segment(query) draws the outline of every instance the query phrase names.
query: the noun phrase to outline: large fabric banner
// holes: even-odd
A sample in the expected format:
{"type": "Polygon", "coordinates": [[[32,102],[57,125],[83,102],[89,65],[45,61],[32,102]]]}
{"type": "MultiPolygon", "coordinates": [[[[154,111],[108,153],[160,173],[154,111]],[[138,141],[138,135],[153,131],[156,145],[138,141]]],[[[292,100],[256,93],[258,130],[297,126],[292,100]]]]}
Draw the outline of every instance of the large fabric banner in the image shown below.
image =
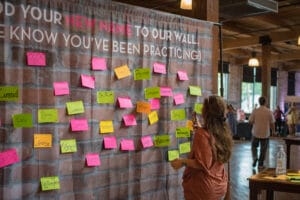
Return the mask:
{"type": "Polygon", "coordinates": [[[59,0],[5,0],[0,2],[0,101],[0,199],[152,199],[183,199],[181,184],[182,170],[176,171],[169,165],[170,160],[188,155],[192,142],[190,133],[191,123],[191,114],[194,110],[201,116],[202,99],[211,93],[212,67],[212,23],[187,18],[109,1],[59,0]]]}

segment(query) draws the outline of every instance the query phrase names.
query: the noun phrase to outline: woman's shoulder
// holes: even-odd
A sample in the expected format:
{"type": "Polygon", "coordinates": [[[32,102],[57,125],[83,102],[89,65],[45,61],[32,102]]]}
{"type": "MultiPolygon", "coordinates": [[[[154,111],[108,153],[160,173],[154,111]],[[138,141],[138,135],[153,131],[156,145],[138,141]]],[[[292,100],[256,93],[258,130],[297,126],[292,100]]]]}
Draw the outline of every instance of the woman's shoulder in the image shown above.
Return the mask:
{"type": "Polygon", "coordinates": [[[209,137],[209,133],[208,132],[205,128],[201,127],[199,128],[198,128],[196,132],[197,136],[202,137],[209,137]]]}

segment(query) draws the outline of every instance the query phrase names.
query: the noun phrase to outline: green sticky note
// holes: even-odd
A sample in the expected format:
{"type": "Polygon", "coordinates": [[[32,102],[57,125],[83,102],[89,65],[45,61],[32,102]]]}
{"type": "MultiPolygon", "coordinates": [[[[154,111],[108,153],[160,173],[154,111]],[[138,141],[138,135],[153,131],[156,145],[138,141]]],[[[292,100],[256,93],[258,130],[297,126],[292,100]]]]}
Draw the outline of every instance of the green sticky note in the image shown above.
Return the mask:
{"type": "Polygon", "coordinates": [[[17,101],[19,97],[18,91],[18,87],[16,86],[1,86],[0,89],[0,101],[17,101]]]}
{"type": "Polygon", "coordinates": [[[201,90],[201,88],[197,86],[189,86],[190,95],[201,96],[202,95],[201,90]]]}
{"type": "Polygon", "coordinates": [[[150,80],[151,72],[152,71],[148,68],[138,68],[140,69],[135,69],[134,72],[134,80],[150,80]]]}
{"type": "Polygon", "coordinates": [[[156,147],[164,147],[169,146],[171,141],[170,140],[170,136],[168,135],[158,135],[160,136],[155,136],[154,139],[154,143],[156,147]]]}
{"type": "Polygon", "coordinates": [[[169,150],[168,153],[168,160],[171,161],[176,159],[179,158],[179,151],[177,150],[169,150]]]}
{"type": "Polygon", "coordinates": [[[39,109],[38,112],[38,123],[51,123],[58,122],[58,110],[56,109],[39,109]]]}
{"type": "Polygon", "coordinates": [[[82,101],[76,101],[72,102],[68,102],[66,103],[67,107],[68,114],[71,115],[75,114],[84,113],[84,106],[82,101]]]}
{"type": "Polygon", "coordinates": [[[40,182],[41,180],[41,185],[42,191],[53,190],[55,190],[60,189],[60,185],[59,178],[58,176],[54,176],[50,177],[41,177],[40,182]]]}
{"type": "Polygon", "coordinates": [[[189,146],[191,146],[190,142],[187,142],[180,144],[179,147],[180,154],[189,153],[191,151],[191,147],[189,146]]]}
{"type": "Polygon", "coordinates": [[[77,148],[76,141],[75,139],[70,139],[66,140],[61,140],[60,143],[61,149],[61,153],[66,153],[77,152],[77,148]]]}
{"type": "Polygon", "coordinates": [[[97,94],[97,102],[100,104],[113,104],[114,102],[114,92],[112,91],[98,91],[97,94]]]}
{"type": "Polygon", "coordinates": [[[162,97],[160,95],[160,87],[151,87],[149,88],[145,88],[144,90],[145,94],[145,98],[147,99],[158,98],[162,97]]]}
{"type": "Polygon", "coordinates": [[[179,127],[181,128],[176,128],[176,138],[185,138],[190,137],[190,129],[187,127],[179,127]]]}
{"type": "Polygon", "coordinates": [[[171,119],[172,121],[176,121],[185,120],[186,118],[185,110],[183,109],[177,109],[175,110],[171,110],[171,119]]]}
{"type": "Polygon", "coordinates": [[[194,111],[198,114],[202,114],[202,112],[203,104],[197,103],[195,103],[194,106],[194,111]]]}
{"type": "Polygon", "coordinates": [[[32,114],[16,114],[14,115],[13,116],[13,124],[14,128],[29,128],[33,127],[32,114]]]}

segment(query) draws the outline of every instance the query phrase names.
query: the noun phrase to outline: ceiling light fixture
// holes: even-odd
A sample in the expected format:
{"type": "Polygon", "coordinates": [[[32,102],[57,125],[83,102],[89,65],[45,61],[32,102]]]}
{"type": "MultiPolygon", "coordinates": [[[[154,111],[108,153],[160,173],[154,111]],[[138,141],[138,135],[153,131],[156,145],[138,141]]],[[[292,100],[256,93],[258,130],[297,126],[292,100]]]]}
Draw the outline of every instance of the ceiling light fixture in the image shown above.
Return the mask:
{"type": "Polygon", "coordinates": [[[253,67],[258,67],[259,66],[259,62],[257,58],[256,57],[256,52],[252,52],[252,56],[249,60],[248,62],[248,66],[253,67]]]}
{"type": "Polygon", "coordinates": [[[300,47],[300,34],[298,37],[298,44],[300,47]]]}
{"type": "Polygon", "coordinates": [[[181,0],[180,7],[181,9],[188,10],[192,10],[192,0],[181,0]]]}

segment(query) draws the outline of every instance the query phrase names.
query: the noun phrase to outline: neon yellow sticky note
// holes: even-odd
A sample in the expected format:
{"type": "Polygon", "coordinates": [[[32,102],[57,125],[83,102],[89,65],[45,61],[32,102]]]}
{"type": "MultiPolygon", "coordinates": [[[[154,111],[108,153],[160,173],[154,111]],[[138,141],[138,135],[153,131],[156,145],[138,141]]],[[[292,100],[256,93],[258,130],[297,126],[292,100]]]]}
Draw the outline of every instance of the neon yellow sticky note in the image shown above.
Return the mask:
{"type": "Polygon", "coordinates": [[[192,120],[187,120],[186,125],[187,129],[188,127],[190,131],[193,131],[193,124],[192,120]]]}
{"type": "Polygon", "coordinates": [[[0,89],[0,101],[17,101],[19,97],[18,88],[17,86],[1,86],[0,89]]]}
{"type": "Polygon", "coordinates": [[[53,190],[55,190],[60,189],[60,185],[59,178],[58,176],[53,176],[49,177],[41,177],[40,182],[41,180],[41,185],[42,191],[53,190]]]}
{"type": "Polygon", "coordinates": [[[114,102],[114,92],[112,91],[98,91],[97,94],[97,102],[100,104],[113,104],[114,102]]]}
{"type": "Polygon", "coordinates": [[[129,69],[128,65],[123,65],[114,69],[116,75],[118,79],[121,79],[127,77],[131,75],[130,69],[129,69]]]}
{"type": "Polygon", "coordinates": [[[160,87],[148,87],[150,88],[146,88],[144,89],[145,95],[145,99],[146,99],[160,98],[161,97],[160,92],[160,87]]]}
{"type": "Polygon", "coordinates": [[[134,72],[134,80],[150,80],[151,74],[151,70],[148,68],[138,68],[140,69],[135,69],[134,72]]]}
{"type": "Polygon", "coordinates": [[[170,136],[168,135],[157,135],[156,137],[155,135],[154,142],[155,146],[158,147],[165,147],[169,146],[171,142],[170,140],[170,136]]]}
{"type": "Polygon", "coordinates": [[[176,121],[185,120],[186,118],[185,110],[183,109],[174,109],[176,110],[171,110],[171,119],[172,121],[176,121]]]}
{"type": "Polygon", "coordinates": [[[189,86],[190,95],[201,96],[202,95],[201,90],[201,88],[197,86],[189,86]]]}
{"type": "Polygon", "coordinates": [[[29,128],[33,127],[32,114],[28,114],[26,113],[24,114],[17,114],[13,115],[13,127],[16,128],[29,128]]]}
{"type": "Polygon", "coordinates": [[[84,108],[83,101],[76,101],[72,102],[68,102],[66,103],[67,107],[68,115],[78,114],[80,113],[84,113],[84,108]]]}
{"type": "Polygon", "coordinates": [[[198,114],[202,114],[202,112],[203,104],[199,103],[195,103],[194,106],[194,111],[198,114]]]}
{"type": "Polygon", "coordinates": [[[68,153],[77,152],[77,148],[76,141],[75,139],[69,139],[65,140],[61,140],[60,143],[61,149],[61,153],[68,153]]]}
{"type": "Polygon", "coordinates": [[[56,109],[39,109],[38,112],[38,123],[53,123],[58,122],[58,110],[56,109]]]}
{"type": "Polygon", "coordinates": [[[45,148],[52,147],[52,134],[34,134],[34,148],[45,148]]]}
{"type": "Polygon", "coordinates": [[[100,121],[99,125],[100,127],[100,133],[110,133],[114,132],[113,122],[111,121],[100,121]]]}
{"type": "Polygon", "coordinates": [[[168,160],[171,161],[176,159],[179,158],[179,151],[177,150],[169,150],[168,153],[168,160]]]}
{"type": "Polygon", "coordinates": [[[158,120],[158,116],[156,111],[152,111],[154,112],[151,112],[148,116],[149,121],[151,125],[157,122],[158,120]]]}
{"type": "Polygon", "coordinates": [[[176,128],[176,138],[185,138],[190,137],[190,129],[187,127],[178,127],[180,128],[176,128]]]}
{"type": "Polygon", "coordinates": [[[179,150],[180,154],[189,153],[191,151],[191,147],[189,146],[191,146],[190,142],[186,142],[179,145],[179,150]]]}

